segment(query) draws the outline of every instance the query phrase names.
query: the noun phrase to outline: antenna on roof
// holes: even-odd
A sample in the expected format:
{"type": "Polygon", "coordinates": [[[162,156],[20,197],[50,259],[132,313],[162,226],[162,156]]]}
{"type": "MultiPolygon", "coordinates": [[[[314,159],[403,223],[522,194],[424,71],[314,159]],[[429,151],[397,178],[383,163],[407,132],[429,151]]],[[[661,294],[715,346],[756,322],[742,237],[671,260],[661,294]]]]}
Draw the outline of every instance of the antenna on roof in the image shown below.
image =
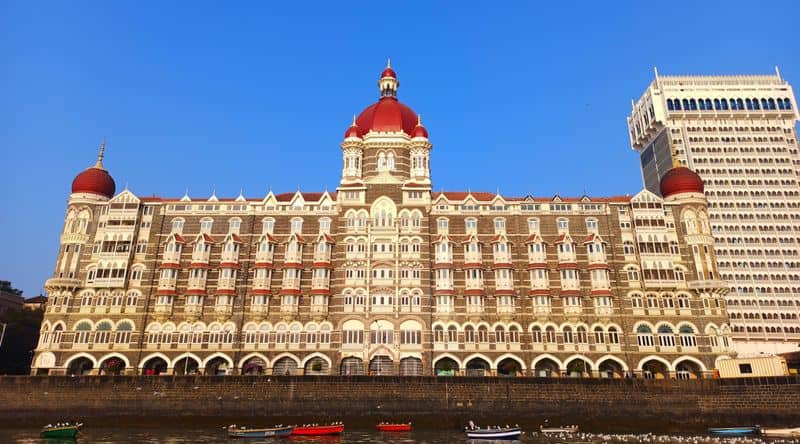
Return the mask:
{"type": "Polygon", "coordinates": [[[779,80],[782,80],[780,71],[778,65],[775,65],[775,69],[776,75],[777,76],[779,80]]]}

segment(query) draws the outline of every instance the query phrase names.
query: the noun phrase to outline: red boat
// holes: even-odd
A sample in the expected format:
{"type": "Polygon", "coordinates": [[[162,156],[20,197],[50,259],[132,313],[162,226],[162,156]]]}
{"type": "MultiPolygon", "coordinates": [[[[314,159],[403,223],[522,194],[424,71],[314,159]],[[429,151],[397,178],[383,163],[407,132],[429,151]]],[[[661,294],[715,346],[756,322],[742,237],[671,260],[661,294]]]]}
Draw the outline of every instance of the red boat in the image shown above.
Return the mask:
{"type": "Polygon", "coordinates": [[[292,436],[313,436],[336,435],[343,433],[344,427],[343,423],[336,423],[328,425],[304,425],[295,427],[292,433],[292,436]]]}
{"type": "Polygon", "coordinates": [[[378,431],[389,432],[396,432],[411,431],[411,422],[408,423],[381,423],[376,426],[378,431]]]}

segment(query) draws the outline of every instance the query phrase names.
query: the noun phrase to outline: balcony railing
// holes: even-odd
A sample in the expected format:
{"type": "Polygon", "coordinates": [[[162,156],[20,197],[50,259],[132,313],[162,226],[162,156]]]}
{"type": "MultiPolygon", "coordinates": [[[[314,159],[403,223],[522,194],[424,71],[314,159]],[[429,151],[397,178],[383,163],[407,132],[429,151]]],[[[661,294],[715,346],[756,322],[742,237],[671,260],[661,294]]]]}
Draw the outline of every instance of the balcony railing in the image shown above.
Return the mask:
{"type": "Polygon", "coordinates": [[[498,315],[505,315],[514,314],[515,310],[515,306],[513,305],[498,305],[497,307],[497,311],[498,315]]]}
{"type": "Polygon", "coordinates": [[[221,262],[228,263],[238,263],[239,253],[238,251],[223,251],[221,255],[221,262]]]}
{"type": "Polygon", "coordinates": [[[273,257],[274,255],[272,251],[258,251],[256,254],[256,262],[259,263],[272,263],[273,261],[273,257]]]}
{"type": "Polygon", "coordinates": [[[329,284],[330,280],[328,277],[315,277],[313,278],[312,279],[312,289],[319,289],[326,290],[329,288],[329,284]]]}
{"type": "Polygon", "coordinates": [[[513,290],[513,281],[510,279],[499,279],[495,281],[495,289],[498,290],[513,290]]]}
{"type": "Polygon", "coordinates": [[[493,256],[493,259],[494,263],[502,263],[504,264],[511,263],[511,257],[510,253],[506,252],[495,252],[493,256]]]}
{"type": "Polygon", "coordinates": [[[291,251],[293,252],[288,252],[285,254],[284,261],[286,263],[302,263],[302,255],[301,253],[296,251],[291,251]]]}
{"type": "Polygon", "coordinates": [[[217,282],[217,288],[220,289],[231,290],[235,289],[236,281],[236,279],[231,277],[227,277],[229,278],[219,278],[217,282]]]}
{"type": "Polygon", "coordinates": [[[284,277],[282,281],[282,288],[285,289],[299,289],[300,287],[300,278],[296,277],[284,277]]]}
{"type": "Polygon", "coordinates": [[[184,308],[184,312],[186,315],[195,316],[202,316],[203,306],[202,304],[186,304],[184,308]]]}
{"type": "Polygon", "coordinates": [[[483,279],[466,279],[465,282],[465,289],[468,290],[479,290],[484,288],[484,286],[483,279]]]}
{"type": "Polygon", "coordinates": [[[271,277],[256,277],[253,281],[253,287],[254,289],[265,290],[270,289],[271,285],[271,277]]]}
{"type": "Polygon", "coordinates": [[[478,252],[468,252],[464,254],[464,263],[482,263],[482,253],[478,252]]]}
{"type": "Polygon", "coordinates": [[[216,314],[225,315],[231,315],[233,310],[233,306],[232,302],[227,304],[217,304],[214,306],[214,310],[216,314]]]}
{"type": "Polygon", "coordinates": [[[582,306],[581,306],[568,305],[563,307],[564,314],[567,315],[578,315],[582,314],[582,306]]]}
{"type": "Polygon", "coordinates": [[[561,283],[561,287],[562,291],[565,290],[579,290],[580,288],[580,283],[578,280],[574,280],[570,279],[571,280],[562,280],[561,283]]]}
{"type": "Polygon", "coordinates": [[[188,279],[187,288],[190,290],[202,290],[206,288],[206,278],[202,277],[204,278],[190,278],[188,279]]]}
{"type": "Polygon", "coordinates": [[[310,312],[313,313],[319,314],[323,314],[328,312],[328,308],[327,304],[312,304],[310,307],[310,312]]]}
{"type": "Polygon", "coordinates": [[[564,263],[572,263],[577,261],[575,252],[559,252],[558,255],[558,261],[564,263]]]}
{"type": "Polygon", "coordinates": [[[528,257],[528,261],[533,264],[536,263],[545,263],[546,261],[546,254],[543,252],[529,252],[528,257]]]}
{"type": "Polygon", "coordinates": [[[345,257],[346,255],[346,259],[353,260],[361,260],[366,259],[366,252],[360,251],[347,251],[345,257]]]}
{"type": "Polygon", "coordinates": [[[176,286],[176,283],[177,279],[175,278],[160,278],[159,281],[158,285],[158,289],[163,290],[174,290],[176,286]]]}
{"type": "Polygon", "coordinates": [[[173,251],[171,252],[164,252],[162,258],[162,262],[165,263],[179,263],[180,261],[181,253],[178,251],[173,251]]]}
{"type": "Polygon", "coordinates": [[[611,307],[602,306],[600,307],[595,307],[595,314],[598,316],[611,316],[613,313],[613,308],[611,307]]]}
{"type": "Polygon", "coordinates": [[[547,305],[537,305],[533,307],[533,314],[536,316],[545,316],[550,315],[551,311],[551,306],[547,305]]]}
{"type": "Polygon", "coordinates": [[[435,258],[435,263],[444,264],[449,264],[453,262],[453,258],[452,254],[448,254],[436,253],[435,258]]]}
{"type": "Polygon", "coordinates": [[[331,262],[331,254],[330,250],[326,250],[323,252],[315,251],[315,253],[313,259],[314,262],[324,263],[328,263],[331,262]]]}
{"type": "Polygon", "coordinates": [[[435,289],[438,290],[453,290],[454,286],[453,285],[453,281],[451,280],[444,280],[438,279],[436,280],[435,289]]]}
{"type": "Polygon", "coordinates": [[[588,256],[588,261],[590,264],[605,263],[607,262],[606,256],[605,254],[601,252],[602,253],[589,253],[588,256]]]}
{"type": "Polygon", "coordinates": [[[200,252],[193,252],[192,257],[192,262],[197,263],[209,263],[210,253],[209,251],[202,251],[200,252]]]}

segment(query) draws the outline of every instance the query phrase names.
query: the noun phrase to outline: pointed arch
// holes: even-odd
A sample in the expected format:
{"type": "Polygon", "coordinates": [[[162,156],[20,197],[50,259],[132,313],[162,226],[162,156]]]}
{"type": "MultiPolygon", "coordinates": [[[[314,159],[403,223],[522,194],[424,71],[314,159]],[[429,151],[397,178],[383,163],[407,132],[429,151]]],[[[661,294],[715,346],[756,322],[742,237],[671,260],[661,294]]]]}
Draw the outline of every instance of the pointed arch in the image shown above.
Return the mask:
{"type": "Polygon", "coordinates": [[[68,368],[73,361],[80,358],[85,358],[91,361],[95,370],[98,366],[98,362],[96,358],[88,353],[82,352],[70,356],[65,362],[63,366],[64,368],[68,368]]]}
{"type": "Polygon", "coordinates": [[[666,369],[669,371],[673,371],[674,369],[669,361],[660,356],[654,355],[648,355],[641,359],[636,366],[635,370],[640,371],[643,369],[643,365],[647,362],[653,360],[657,361],[665,365],[666,369]]]}
{"type": "Polygon", "coordinates": [[[262,360],[268,368],[270,366],[270,362],[268,358],[264,354],[257,352],[253,352],[248,354],[241,358],[238,364],[237,368],[242,369],[247,362],[249,360],[253,358],[258,358],[262,360]]]}
{"type": "Polygon", "coordinates": [[[318,352],[314,352],[305,357],[302,361],[299,366],[304,368],[309,361],[315,358],[320,358],[326,362],[329,368],[333,367],[332,366],[332,362],[330,358],[326,355],[322,353],[318,352]]]}
{"type": "Polygon", "coordinates": [[[149,361],[154,358],[159,358],[163,360],[168,365],[170,365],[171,361],[169,357],[163,353],[159,352],[154,352],[143,357],[138,363],[137,368],[141,370],[145,365],[149,361]]]}
{"type": "Polygon", "coordinates": [[[516,362],[521,366],[522,370],[527,370],[526,364],[521,358],[516,355],[509,353],[505,353],[497,358],[492,365],[496,369],[501,361],[508,359],[514,360],[516,362]]]}
{"type": "Polygon", "coordinates": [[[574,354],[564,359],[563,368],[566,370],[570,363],[576,359],[580,359],[589,364],[591,370],[596,370],[597,364],[593,360],[582,354],[574,354]]]}

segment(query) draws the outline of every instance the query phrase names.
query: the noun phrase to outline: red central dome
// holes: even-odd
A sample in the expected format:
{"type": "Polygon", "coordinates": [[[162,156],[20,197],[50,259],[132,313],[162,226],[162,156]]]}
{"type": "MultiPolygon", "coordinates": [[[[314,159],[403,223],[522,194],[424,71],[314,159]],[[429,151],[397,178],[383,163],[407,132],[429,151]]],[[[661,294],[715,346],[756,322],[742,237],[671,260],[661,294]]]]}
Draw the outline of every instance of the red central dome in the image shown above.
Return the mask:
{"type": "Polygon", "coordinates": [[[417,114],[410,108],[398,101],[396,97],[383,97],[376,103],[363,110],[356,120],[356,124],[362,136],[368,133],[370,130],[382,132],[397,132],[402,131],[408,135],[413,136],[418,120],[417,114]]]}
{"type": "Polygon", "coordinates": [[[702,194],[704,191],[704,184],[699,175],[690,169],[684,166],[679,166],[671,168],[662,178],[660,184],[661,193],[664,198],[681,193],[698,193],[702,194]]]}
{"type": "Polygon", "coordinates": [[[115,194],[115,183],[113,179],[105,169],[94,167],[90,167],[76,176],[72,184],[72,193],[87,193],[96,194],[110,198],[115,194]]]}

